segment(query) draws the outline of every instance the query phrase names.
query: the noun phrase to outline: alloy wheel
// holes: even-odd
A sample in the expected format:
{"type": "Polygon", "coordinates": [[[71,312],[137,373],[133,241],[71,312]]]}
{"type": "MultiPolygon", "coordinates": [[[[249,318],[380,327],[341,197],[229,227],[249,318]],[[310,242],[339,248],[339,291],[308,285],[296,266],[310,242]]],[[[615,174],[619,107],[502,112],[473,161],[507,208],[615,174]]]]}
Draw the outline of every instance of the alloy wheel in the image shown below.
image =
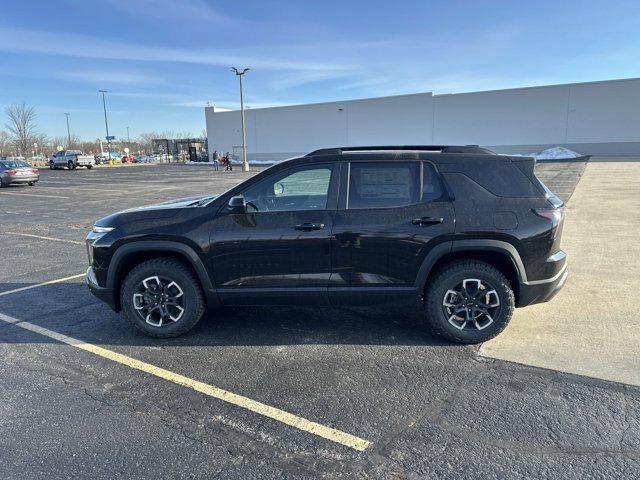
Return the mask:
{"type": "Polygon", "coordinates": [[[450,324],[458,330],[472,329],[483,330],[493,323],[500,310],[500,299],[494,287],[484,280],[470,278],[463,280],[445,293],[442,303],[444,313],[450,324]]]}
{"type": "Polygon", "coordinates": [[[177,322],[181,319],[185,311],[184,300],[184,293],[181,287],[174,281],[168,278],[161,276],[151,276],[141,281],[136,288],[133,297],[133,306],[140,318],[150,325],[156,327],[161,327],[164,325],[177,322]]]}

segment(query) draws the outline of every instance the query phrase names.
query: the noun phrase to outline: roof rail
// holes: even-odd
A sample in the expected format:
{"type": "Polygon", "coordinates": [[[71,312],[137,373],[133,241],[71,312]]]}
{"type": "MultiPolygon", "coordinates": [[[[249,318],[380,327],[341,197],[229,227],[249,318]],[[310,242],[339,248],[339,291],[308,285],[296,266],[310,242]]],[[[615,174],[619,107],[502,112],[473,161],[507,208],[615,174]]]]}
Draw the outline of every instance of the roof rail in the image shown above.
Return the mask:
{"type": "Polygon", "coordinates": [[[396,146],[363,146],[326,148],[313,151],[305,156],[332,155],[338,155],[351,152],[382,151],[420,151],[429,152],[452,153],[487,154],[493,154],[494,152],[476,145],[455,146],[451,145],[406,145],[396,146]]]}

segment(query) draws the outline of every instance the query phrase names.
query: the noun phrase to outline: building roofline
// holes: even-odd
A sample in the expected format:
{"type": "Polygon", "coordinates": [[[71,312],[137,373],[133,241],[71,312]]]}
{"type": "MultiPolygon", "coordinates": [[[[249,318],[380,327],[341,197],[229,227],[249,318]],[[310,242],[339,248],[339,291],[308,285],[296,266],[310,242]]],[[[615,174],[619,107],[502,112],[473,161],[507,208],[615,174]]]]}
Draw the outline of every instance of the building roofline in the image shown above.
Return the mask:
{"type": "MultiPolygon", "coordinates": [[[[382,99],[395,99],[403,97],[420,96],[429,96],[434,98],[443,97],[452,97],[458,95],[469,95],[524,90],[548,88],[594,85],[605,83],[639,81],[640,77],[625,78],[580,82],[539,85],[498,89],[451,93],[435,94],[432,92],[423,92],[404,94],[385,96],[338,100],[321,102],[305,103],[286,105],[280,105],[271,107],[251,108],[245,108],[245,111],[257,111],[308,106],[315,106],[375,100],[382,99]]],[[[205,110],[214,110],[213,113],[220,114],[235,112],[239,112],[239,109],[228,109],[224,111],[215,112],[216,105],[205,107],[205,110]]]]}

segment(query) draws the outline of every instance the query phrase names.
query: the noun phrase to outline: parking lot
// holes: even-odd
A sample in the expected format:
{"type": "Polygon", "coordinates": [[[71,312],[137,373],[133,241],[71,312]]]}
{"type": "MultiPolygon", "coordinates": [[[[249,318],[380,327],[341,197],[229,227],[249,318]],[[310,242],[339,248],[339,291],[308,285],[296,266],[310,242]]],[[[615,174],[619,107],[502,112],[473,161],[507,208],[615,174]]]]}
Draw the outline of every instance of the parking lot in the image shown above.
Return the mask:
{"type": "MultiPolygon", "coordinates": [[[[190,334],[165,341],[142,336],[88,292],[82,275],[88,268],[83,240],[95,220],[118,210],[201,193],[220,193],[249,175],[240,171],[216,172],[208,166],[148,165],[68,171],[42,171],[39,185],[0,189],[0,358],[0,478],[36,478],[56,476],[103,478],[281,478],[293,477],[428,478],[640,478],[640,389],[632,371],[639,371],[637,315],[625,325],[621,364],[601,373],[592,363],[618,347],[614,322],[619,320],[589,306],[590,275],[615,275],[611,267],[596,272],[580,268],[588,258],[603,250],[580,248],[581,231],[569,228],[566,233],[577,272],[550,307],[556,310],[519,311],[502,337],[480,348],[450,344],[429,334],[417,313],[363,309],[298,308],[230,309],[209,313],[190,334]],[[572,354],[572,343],[589,340],[590,349],[572,354]],[[608,325],[596,331],[597,343],[589,333],[589,322],[608,325]],[[564,352],[544,355],[549,344],[564,352]],[[571,328],[574,316],[584,319],[571,328]],[[554,322],[568,327],[554,330],[554,322]]],[[[584,228],[594,222],[588,201],[598,192],[593,209],[615,194],[597,178],[622,179],[640,185],[639,161],[618,162],[594,159],[590,162],[541,163],[537,174],[570,205],[569,220],[584,228]]],[[[640,221],[630,212],[609,226],[605,217],[597,230],[618,229],[621,245],[629,245],[640,221]]],[[[625,262],[625,272],[638,269],[640,261],[624,247],[605,266],[625,262]]],[[[635,289],[638,280],[624,274],[625,288],[635,289]]]]}

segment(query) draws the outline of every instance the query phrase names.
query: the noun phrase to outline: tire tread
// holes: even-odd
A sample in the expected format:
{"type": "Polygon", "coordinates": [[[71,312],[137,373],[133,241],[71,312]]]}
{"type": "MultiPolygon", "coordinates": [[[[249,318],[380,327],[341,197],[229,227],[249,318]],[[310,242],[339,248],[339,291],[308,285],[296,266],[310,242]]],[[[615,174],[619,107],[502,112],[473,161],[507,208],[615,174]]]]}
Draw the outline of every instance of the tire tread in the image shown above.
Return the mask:
{"type": "Polygon", "coordinates": [[[513,314],[515,299],[512,287],[510,283],[504,275],[497,269],[491,265],[485,262],[476,260],[457,260],[445,265],[438,271],[430,282],[427,288],[425,298],[425,311],[430,329],[436,334],[453,342],[466,344],[473,343],[478,343],[490,340],[502,332],[507,326],[513,314]],[[490,277],[495,278],[496,282],[506,290],[508,297],[508,303],[504,321],[494,330],[480,340],[474,341],[452,332],[446,329],[442,323],[437,321],[437,315],[440,313],[435,309],[440,309],[440,300],[436,297],[436,293],[447,278],[457,274],[462,274],[471,275],[478,272],[481,272],[490,277]]]}
{"type": "Polygon", "coordinates": [[[121,305],[129,305],[125,301],[125,293],[130,288],[130,284],[138,273],[143,270],[149,269],[153,270],[164,269],[177,270],[187,277],[194,287],[195,293],[196,311],[185,322],[180,322],[177,328],[169,332],[157,331],[149,329],[145,329],[139,322],[135,312],[131,311],[127,308],[122,309],[123,315],[131,324],[146,335],[157,338],[170,338],[179,336],[189,331],[199,322],[203,315],[206,307],[203,292],[199,280],[190,268],[180,261],[169,257],[159,257],[142,262],[131,270],[127,275],[120,289],[121,301],[121,305]]]}

